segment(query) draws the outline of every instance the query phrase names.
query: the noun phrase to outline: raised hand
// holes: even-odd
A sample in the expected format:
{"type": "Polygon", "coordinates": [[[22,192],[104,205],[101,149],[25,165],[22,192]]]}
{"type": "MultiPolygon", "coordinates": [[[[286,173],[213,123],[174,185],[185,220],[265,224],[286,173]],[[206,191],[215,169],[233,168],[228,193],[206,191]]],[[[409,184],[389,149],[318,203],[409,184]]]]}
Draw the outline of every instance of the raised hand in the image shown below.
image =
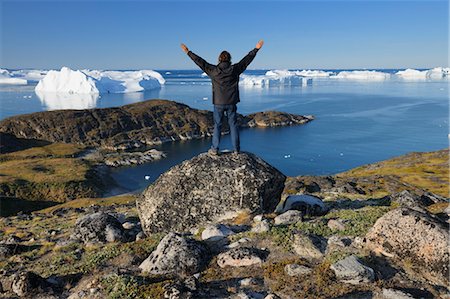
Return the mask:
{"type": "Polygon", "coordinates": [[[186,53],[190,52],[189,51],[188,47],[183,43],[181,45],[182,50],[186,53]]]}
{"type": "Polygon", "coordinates": [[[265,41],[261,40],[256,44],[256,48],[259,49],[263,46],[264,42],[265,41]]]}

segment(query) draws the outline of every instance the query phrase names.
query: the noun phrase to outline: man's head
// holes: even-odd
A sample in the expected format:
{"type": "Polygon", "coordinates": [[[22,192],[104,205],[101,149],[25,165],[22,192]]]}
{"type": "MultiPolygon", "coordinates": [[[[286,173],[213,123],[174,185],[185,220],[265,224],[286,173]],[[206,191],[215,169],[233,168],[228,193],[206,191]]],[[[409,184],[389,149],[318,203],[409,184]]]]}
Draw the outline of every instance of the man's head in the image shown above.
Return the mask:
{"type": "Polygon", "coordinates": [[[229,52],[227,51],[222,51],[219,56],[218,61],[219,59],[219,63],[224,62],[231,62],[231,56],[229,52]]]}

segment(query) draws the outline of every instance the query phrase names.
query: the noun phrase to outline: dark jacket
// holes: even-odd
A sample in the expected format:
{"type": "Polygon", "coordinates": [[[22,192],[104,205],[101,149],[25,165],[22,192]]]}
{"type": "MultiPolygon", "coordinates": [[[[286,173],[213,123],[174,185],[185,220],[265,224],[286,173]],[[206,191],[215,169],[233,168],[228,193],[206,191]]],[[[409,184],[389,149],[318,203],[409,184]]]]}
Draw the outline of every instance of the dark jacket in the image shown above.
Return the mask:
{"type": "Polygon", "coordinates": [[[232,65],[230,62],[222,62],[217,65],[213,65],[207,62],[202,58],[190,51],[187,53],[192,60],[211,78],[213,93],[213,104],[221,105],[230,104],[235,104],[240,101],[239,92],[239,75],[245,70],[255,57],[258,49],[254,47],[243,59],[237,63],[232,65]]]}

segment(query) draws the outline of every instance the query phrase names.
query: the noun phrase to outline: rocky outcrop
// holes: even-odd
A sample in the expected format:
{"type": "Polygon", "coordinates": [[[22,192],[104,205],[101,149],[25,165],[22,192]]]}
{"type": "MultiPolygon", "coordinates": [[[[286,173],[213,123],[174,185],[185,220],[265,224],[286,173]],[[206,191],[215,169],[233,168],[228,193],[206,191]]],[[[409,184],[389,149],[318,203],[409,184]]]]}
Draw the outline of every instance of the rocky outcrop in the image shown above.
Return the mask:
{"type": "Polygon", "coordinates": [[[407,208],[399,208],[389,212],[376,221],[376,223],[366,236],[368,247],[373,250],[398,259],[404,261],[409,261],[415,265],[413,270],[419,272],[427,279],[441,285],[446,285],[449,272],[449,257],[448,246],[449,242],[448,229],[445,223],[427,213],[407,208]]]}
{"type": "Polygon", "coordinates": [[[191,275],[201,271],[208,262],[208,253],[206,247],[201,243],[191,238],[174,233],[168,233],[161,241],[155,250],[150,255],[147,259],[143,261],[139,267],[143,271],[151,274],[166,275],[176,275],[180,274],[185,275],[191,275]]]}
{"type": "Polygon", "coordinates": [[[285,176],[276,169],[255,155],[249,153],[231,154],[216,156],[202,154],[192,159],[175,166],[159,177],[157,181],[148,187],[136,201],[137,207],[143,228],[146,233],[151,233],[170,230],[183,231],[203,225],[221,219],[230,217],[241,211],[246,211],[260,213],[273,211],[278,203],[284,186],[285,176]]]}
{"type": "MultiPolygon", "coordinates": [[[[141,148],[170,141],[200,138],[212,135],[213,120],[211,111],[193,109],[186,105],[166,100],[149,100],[120,107],[77,110],[57,110],[14,116],[0,121],[0,132],[7,133],[20,138],[45,140],[51,142],[80,143],[88,146],[101,147],[115,150],[141,148]]],[[[239,116],[239,123],[240,127],[269,126],[279,126],[301,124],[308,122],[314,118],[310,116],[302,116],[279,112],[261,112],[246,116],[239,116]]]]}
{"type": "Polygon", "coordinates": [[[101,212],[97,212],[99,213],[89,214],[84,216],[78,219],[75,227],[74,232],[71,237],[74,239],[79,240],[85,243],[102,243],[120,241],[124,241],[126,237],[125,232],[123,228],[121,223],[113,216],[107,213],[101,212]]]}
{"type": "Polygon", "coordinates": [[[11,134],[0,132],[0,154],[3,154],[26,149],[37,146],[41,146],[49,144],[49,142],[39,140],[19,138],[12,134],[11,134]]]}

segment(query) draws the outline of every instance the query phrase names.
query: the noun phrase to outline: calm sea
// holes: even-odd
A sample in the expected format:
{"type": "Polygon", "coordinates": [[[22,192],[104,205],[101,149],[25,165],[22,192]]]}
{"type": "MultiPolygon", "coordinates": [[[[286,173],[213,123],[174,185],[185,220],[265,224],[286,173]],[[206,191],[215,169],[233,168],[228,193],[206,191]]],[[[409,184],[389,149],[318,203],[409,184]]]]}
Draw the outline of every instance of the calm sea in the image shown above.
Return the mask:
{"type": "MultiPolygon", "coordinates": [[[[392,80],[374,81],[314,78],[311,86],[285,87],[241,87],[241,102],[238,106],[238,111],[243,114],[266,110],[275,110],[301,114],[312,114],[317,118],[306,125],[281,128],[241,130],[242,149],[257,154],[288,176],[305,175],[321,175],[338,173],[360,165],[382,160],[414,151],[431,151],[448,147],[449,111],[448,80],[418,81],[392,80]]],[[[184,103],[195,108],[212,110],[211,97],[211,85],[208,78],[201,77],[201,71],[159,70],[168,82],[159,90],[124,94],[108,94],[100,96],[77,96],[70,98],[62,98],[55,96],[40,98],[34,93],[34,85],[20,86],[0,86],[0,119],[19,114],[56,109],[77,109],[119,106],[154,98],[168,99],[184,103]]],[[[167,153],[167,158],[156,162],[133,167],[114,169],[112,173],[124,192],[142,189],[173,165],[207,150],[210,145],[210,139],[169,143],[158,147],[167,153]],[[151,177],[146,181],[145,176],[151,177]]],[[[223,149],[230,148],[229,137],[224,137],[223,149]]],[[[265,74],[261,71],[247,71],[248,74],[265,74]]],[[[396,70],[383,70],[390,73],[396,70]]]]}

